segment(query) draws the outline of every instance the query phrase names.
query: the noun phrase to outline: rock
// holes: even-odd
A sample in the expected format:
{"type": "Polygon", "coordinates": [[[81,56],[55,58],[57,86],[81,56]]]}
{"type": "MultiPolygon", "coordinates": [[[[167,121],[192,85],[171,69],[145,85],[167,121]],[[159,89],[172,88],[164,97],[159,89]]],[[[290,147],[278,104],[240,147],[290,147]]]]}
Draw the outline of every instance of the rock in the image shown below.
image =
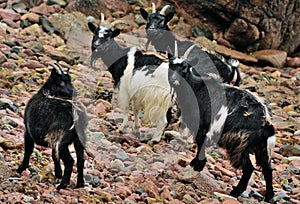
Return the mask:
{"type": "Polygon", "coordinates": [[[16,4],[15,4],[12,6],[13,10],[20,14],[25,14],[27,11],[27,6],[23,3],[18,3],[16,4]]]}
{"type": "Polygon", "coordinates": [[[187,194],[186,193],[183,197],[183,202],[189,204],[197,203],[197,202],[191,195],[187,194]]]}
{"type": "Polygon", "coordinates": [[[63,0],[48,0],[47,3],[47,5],[55,5],[55,4],[60,6],[63,7],[64,7],[68,4],[63,0]]]}
{"type": "Polygon", "coordinates": [[[4,9],[0,8],[0,15],[2,18],[3,19],[8,19],[14,21],[18,21],[19,19],[20,21],[21,15],[13,11],[14,10],[4,9]]]}
{"type": "Polygon", "coordinates": [[[289,192],[292,191],[292,187],[291,186],[287,184],[283,184],[282,186],[284,190],[289,191],[289,192]]]}
{"type": "Polygon", "coordinates": [[[24,47],[29,49],[37,53],[44,53],[45,50],[44,49],[43,44],[42,46],[41,42],[35,41],[28,41],[30,42],[22,43],[21,43],[24,47]]]}
{"type": "Polygon", "coordinates": [[[300,57],[292,57],[294,58],[290,57],[287,57],[286,61],[286,65],[292,67],[300,67],[300,57]]]}
{"type": "Polygon", "coordinates": [[[231,199],[233,198],[229,199],[225,199],[222,203],[223,204],[240,204],[240,202],[235,199],[231,199]]]}
{"type": "Polygon", "coordinates": [[[252,191],[249,193],[249,197],[250,196],[259,200],[263,200],[264,198],[261,194],[254,190],[250,190],[252,191]]]}
{"type": "Polygon", "coordinates": [[[224,34],[224,38],[230,42],[236,47],[240,49],[244,49],[251,44],[258,40],[260,36],[260,33],[257,27],[253,24],[248,22],[243,19],[239,18],[236,18],[231,24],[224,34]]]}
{"type": "Polygon", "coordinates": [[[111,167],[113,168],[120,169],[124,169],[124,167],[125,167],[123,162],[121,160],[117,159],[113,160],[111,162],[111,167]]]}
{"type": "Polygon", "coordinates": [[[132,193],[132,192],[127,186],[123,186],[117,185],[116,184],[115,189],[116,194],[120,196],[120,195],[124,197],[130,196],[132,193]]]}
{"type": "Polygon", "coordinates": [[[213,195],[219,199],[225,200],[224,199],[236,200],[237,199],[229,195],[217,192],[214,192],[213,195]]]}
{"type": "Polygon", "coordinates": [[[220,171],[224,174],[229,176],[232,177],[236,176],[237,175],[233,172],[218,165],[215,165],[215,170],[219,170],[220,171]]]}
{"type": "Polygon", "coordinates": [[[145,182],[140,184],[140,188],[144,190],[142,191],[145,192],[151,197],[154,198],[158,198],[159,196],[159,191],[157,186],[151,181],[147,181],[145,182]]]}
{"type": "Polygon", "coordinates": [[[255,57],[259,60],[270,63],[271,64],[275,67],[279,67],[279,68],[284,66],[285,62],[286,62],[287,54],[285,51],[275,50],[259,50],[261,51],[254,52],[253,55],[255,57]]]}
{"type": "Polygon", "coordinates": [[[111,201],[113,196],[109,193],[104,191],[105,190],[103,190],[99,188],[93,188],[93,191],[98,195],[102,197],[100,198],[102,198],[106,201],[111,201]]]}
{"type": "Polygon", "coordinates": [[[4,98],[0,98],[0,111],[1,109],[5,109],[7,108],[11,110],[12,111],[17,113],[18,112],[18,108],[11,100],[4,98]]]}
{"type": "Polygon", "coordinates": [[[30,25],[32,26],[27,27],[20,32],[21,35],[32,35],[36,37],[42,36],[43,33],[42,30],[39,25],[35,23],[36,24],[30,25]]]}
{"type": "Polygon", "coordinates": [[[284,156],[300,156],[300,146],[298,145],[292,145],[286,144],[288,145],[284,145],[280,147],[279,152],[284,156]]]}

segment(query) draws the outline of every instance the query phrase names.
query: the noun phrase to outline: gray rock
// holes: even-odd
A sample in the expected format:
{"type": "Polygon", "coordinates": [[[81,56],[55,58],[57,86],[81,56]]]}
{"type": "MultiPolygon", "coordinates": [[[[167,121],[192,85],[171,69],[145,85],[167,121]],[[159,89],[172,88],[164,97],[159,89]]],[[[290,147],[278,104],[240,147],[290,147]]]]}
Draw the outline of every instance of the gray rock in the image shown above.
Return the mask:
{"type": "Polygon", "coordinates": [[[48,0],[47,3],[49,5],[56,5],[54,4],[61,6],[61,7],[65,7],[67,5],[66,1],[62,0],[48,0]]]}
{"type": "Polygon", "coordinates": [[[24,14],[28,12],[27,10],[27,6],[23,3],[18,3],[16,4],[15,4],[12,6],[13,10],[17,12],[17,13],[24,14]]]}
{"type": "Polygon", "coordinates": [[[124,161],[130,158],[129,157],[127,154],[121,153],[119,154],[117,154],[115,155],[116,159],[120,159],[120,160],[124,161]]]}
{"type": "Polygon", "coordinates": [[[292,189],[292,187],[291,186],[287,184],[283,184],[282,186],[284,190],[289,191],[289,193],[292,189]]]}
{"type": "Polygon", "coordinates": [[[259,200],[263,200],[264,198],[262,195],[255,190],[251,190],[250,194],[248,195],[251,197],[255,198],[259,200]]]}
{"type": "Polygon", "coordinates": [[[7,108],[13,111],[14,112],[18,112],[18,108],[11,100],[4,98],[0,98],[0,111],[1,109],[5,109],[7,108]]]}

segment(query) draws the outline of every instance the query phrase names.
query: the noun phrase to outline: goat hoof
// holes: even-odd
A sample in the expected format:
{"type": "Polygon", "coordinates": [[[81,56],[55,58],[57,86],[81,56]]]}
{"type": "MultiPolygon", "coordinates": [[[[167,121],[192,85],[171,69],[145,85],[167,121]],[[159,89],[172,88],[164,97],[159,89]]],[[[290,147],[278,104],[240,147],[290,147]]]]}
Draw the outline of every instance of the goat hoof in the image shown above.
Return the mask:
{"type": "Polygon", "coordinates": [[[199,158],[195,158],[190,162],[190,166],[192,166],[195,171],[197,171],[201,172],[205,166],[207,160],[206,159],[202,160],[197,159],[199,158]]]}
{"type": "Polygon", "coordinates": [[[69,185],[65,184],[62,183],[58,185],[56,189],[58,190],[63,189],[64,189],[69,185]]]}
{"type": "Polygon", "coordinates": [[[15,171],[20,174],[24,171],[24,168],[21,166],[15,171]]]}
{"type": "Polygon", "coordinates": [[[230,195],[237,198],[237,197],[241,195],[243,191],[242,191],[236,187],[233,187],[233,189],[230,193],[230,195]]]}
{"type": "Polygon", "coordinates": [[[81,183],[77,183],[76,188],[83,188],[85,186],[84,183],[85,182],[79,182],[81,183]]]}
{"type": "Polygon", "coordinates": [[[274,196],[274,192],[270,192],[272,193],[267,193],[266,192],[264,201],[267,202],[271,201],[274,196]]]}

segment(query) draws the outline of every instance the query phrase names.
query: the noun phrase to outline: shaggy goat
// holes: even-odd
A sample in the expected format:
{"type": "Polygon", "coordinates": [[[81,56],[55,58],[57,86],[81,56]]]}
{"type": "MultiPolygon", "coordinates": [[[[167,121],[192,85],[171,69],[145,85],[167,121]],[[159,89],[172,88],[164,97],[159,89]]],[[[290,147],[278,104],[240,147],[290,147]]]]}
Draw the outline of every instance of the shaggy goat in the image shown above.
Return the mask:
{"type": "Polygon", "coordinates": [[[175,57],[169,54],[169,82],[176,94],[179,106],[181,110],[183,122],[189,127],[194,134],[198,149],[196,157],[191,161],[190,165],[197,171],[202,171],[206,163],[205,152],[205,146],[214,143],[220,147],[226,149],[232,165],[236,168],[242,168],[243,172],[242,178],[236,187],[234,187],[230,194],[237,198],[246,188],[254,168],[248,154],[254,154],[256,159],[256,164],[261,167],[266,183],[265,201],[269,201],[274,195],[272,184],[272,169],[270,164],[272,151],[275,145],[275,131],[273,127],[267,106],[256,96],[249,91],[222,83],[219,77],[214,75],[199,75],[195,69],[189,65],[186,59],[187,55],[191,49],[190,47],[184,57],[176,57],[177,53],[175,51],[175,57]]]}
{"type": "MultiPolygon", "coordinates": [[[[147,21],[146,30],[148,40],[146,48],[151,41],[157,51],[166,51],[170,53],[174,50],[174,45],[175,39],[178,43],[179,55],[182,56],[186,50],[194,44],[192,41],[182,41],[178,40],[175,36],[170,30],[167,24],[173,18],[174,14],[173,10],[164,15],[169,5],[165,6],[160,12],[156,12],[154,3],[152,13],[149,14],[145,9],[141,8],[140,12],[143,18],[147,21]]],[[[220,76],[224,83],[231,83],[238,87],[241,82],[241,79],[238,67],[240,63],[236,60],[231,60],[227,62],[212,54],[203,50],[199,47],[195,47],[190,53],[188,57],[190,61],[196,57],[201,60],[197,61],[201,66],[201,73],[213,73],[220,76]],[[211,61],[214,63],[206,63],[211,61]]]]}
{"type": "Polygon", "coordinates": [[[119,92],[118,101],[120,107],[124,112],[123,122],[118,130],[123,131],[128,122],[129,108],[131,103],[133,107],[134,119],[133,133],[138,133],[138,112],[143,110],[144,114],[143,120],[144,124],[157,124],[157,129],[151,141],[156,142],[160,141],[161,136],[167,123],[166,114],[172,103],[171,102],[170,87],[168,81],[168,63],[163,62],[163,60],[155,55],[144,54],[135,47],[129,48],[125,48],[117,44],[114,39],[120,32],[119,30],[115,29],[115,30],[102,26],[96,27],[91,23],[89,23],[89,28],[94,34],[92,42],[92,52],[91,63],[94,64],[94,62],[97,58],[101,57],[105,65],[106,65],[114,80],[114,85],[119,87],[119,92]]]}
{"type": "Polygon", "coordinates": [[[52,148],[52,156],[55,167],[55,176],[58,178],[62,178],[60,185],[58,185],[57,189],[61,189],[66,188],[70,181],[70,177],[73,169],[74,160],[70,154],[68,146],[73,143],[76,151],[77,159],[77,169],[78,173],[77,182],[77,187],[83,187],[84,185],[83,173],[84,163],[84,147],[86,140],[85,130],[87,125],[87,116],[81,104],[71,100],[76,94],[76,90],[71,83],[71,78],[68,72],[64,72],[58,64],[54,64],[50,76],[43,86],[39,90],[29,101],[25,109],[24,121],[25,127],[24,141],[25,145],[25,153],[22,163],[17,170],[19,174],[28,167],[30,158],[34,148],[35,143],[39,145],[52,148]],[[63,176],[60,164],[60,159],[62,160],[65,166],[63,176]]]}

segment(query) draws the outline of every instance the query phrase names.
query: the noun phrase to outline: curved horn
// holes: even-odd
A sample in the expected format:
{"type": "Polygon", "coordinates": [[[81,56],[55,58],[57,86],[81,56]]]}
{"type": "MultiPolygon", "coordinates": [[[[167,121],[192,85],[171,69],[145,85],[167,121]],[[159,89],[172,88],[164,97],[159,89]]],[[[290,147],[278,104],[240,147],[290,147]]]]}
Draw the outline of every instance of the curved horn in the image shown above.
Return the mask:
{"type": "Polygon", "coordinates": [[[165,15],[165,13],[168,7],[169,9],[170,5],[165,5],[167,6],[164,6],[160,12],[161,15],[165,15]]]}
{"type": "Polygon", "coordinates": [[[62,68],[61,67],[58,63],[53,63],[55,64],[50,64],[50,66],[52,66],[55,70],[56,68],[57,73],[61,75],[63,72],[62,68]]]}
{"type": "Polygon", "coordinates": [[[178,51],[177,40],[175,40],[174,54],[174,55],[177,59],[178,55],[178,51]]]}
{"type": "Polygon", "coordinates": [[[102,25],[104,23],[105,19],[104,13],[101,13],[101,18],[100,25],[102,25]]]}
{"type": "Polygon", "coordinates": [[[156,11],[156,7],[154,2],[152,2],[152,13],[155,13],[156,11]]]}
{"type": "Polygon", "coordinates": [[[118,24],[125,24],[130,26],[130,25],[127,21],[123,20],[116,20],[112,22],[111,21],[110,26],[112,28],[114,27],[118,24]]]}
{"type": "Polygon", "coordinates": [[[186,52],[184,54],[183,58],[186,59],[187,59],[188,56],[192,50],[196,45],[195,44],[191,46],[186,50],[186,52]]]}

